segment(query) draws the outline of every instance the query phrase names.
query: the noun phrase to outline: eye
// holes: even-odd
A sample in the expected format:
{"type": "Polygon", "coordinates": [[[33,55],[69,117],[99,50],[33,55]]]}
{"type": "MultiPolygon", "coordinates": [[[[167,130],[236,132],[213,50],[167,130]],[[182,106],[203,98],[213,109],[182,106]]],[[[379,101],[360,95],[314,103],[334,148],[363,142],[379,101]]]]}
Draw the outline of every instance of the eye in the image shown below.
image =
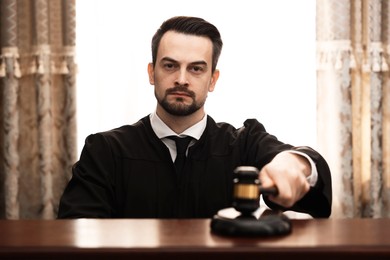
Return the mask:
{"type": "Polygon", "coordinates": [[[188,69],[191,71],[196,74],[199,74],[204,72],[205,70],[204,66],[195,65],[193,66],[192,66],[188,69]]]}
{"type": "Polygon", "coordinates": [[[175,69],[176,67],[177,69],[177,65],[173,63],[164,63],[163,66],[166,70],[170,71],[175,69]]]}

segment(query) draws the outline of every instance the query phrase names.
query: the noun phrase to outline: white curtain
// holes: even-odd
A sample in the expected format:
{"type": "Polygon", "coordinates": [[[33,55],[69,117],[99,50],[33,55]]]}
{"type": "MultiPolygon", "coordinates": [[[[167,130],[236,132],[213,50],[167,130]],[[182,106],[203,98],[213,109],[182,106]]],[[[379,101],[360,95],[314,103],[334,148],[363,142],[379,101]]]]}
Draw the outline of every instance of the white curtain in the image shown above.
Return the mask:
{"type": "Polygon", "coordinates": [[[373,218],[384,217],[390,217],[390,167],[389,154],[390,144],[389,140],[390,134],[390,92],[389,77],[390,29],[389,1],[373,0],[317,0],[317,60],[318,144],[321,150],[327,158],[331,166],[334,190],[333,217],[369,217],[373,218]]]}

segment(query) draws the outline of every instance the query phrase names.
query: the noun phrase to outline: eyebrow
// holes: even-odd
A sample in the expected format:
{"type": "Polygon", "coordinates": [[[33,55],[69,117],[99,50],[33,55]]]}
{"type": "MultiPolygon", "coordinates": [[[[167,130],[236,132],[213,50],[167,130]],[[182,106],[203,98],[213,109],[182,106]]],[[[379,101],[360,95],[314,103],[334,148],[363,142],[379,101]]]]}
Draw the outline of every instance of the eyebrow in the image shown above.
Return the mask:
{"type": "MultiPolygon", "coordinates": [[[[164,57],[160,60],[162,61],[166,61],[174,63],[179,63],[178,61],[172,58],[168,57],[164,57]]],[[[207,62],[206,62],[202,60],[198,61],[196,61],[189,63],[192,65],[203,65],[207,66],[207,62]]]]}

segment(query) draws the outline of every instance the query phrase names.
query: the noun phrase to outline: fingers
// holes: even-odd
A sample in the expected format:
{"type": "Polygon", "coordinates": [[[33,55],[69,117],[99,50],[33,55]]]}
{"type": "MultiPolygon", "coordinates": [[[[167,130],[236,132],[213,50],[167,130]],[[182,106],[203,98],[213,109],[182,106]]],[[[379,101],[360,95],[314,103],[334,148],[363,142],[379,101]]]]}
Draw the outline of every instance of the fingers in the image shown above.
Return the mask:
{"type": "Polygon", "coordinates": [[[269,200],[282,206],[287,208],[291,207],[309,191],[310,186],[306,178],[307,166],[310,171],[310,165],[308,166],[301,156],[285,152],[279,154],[269,163],[262,168],[259,175],[262,187],[266,188],[276,186],[279,192],[277,196],[268,196],[269,200]]]}

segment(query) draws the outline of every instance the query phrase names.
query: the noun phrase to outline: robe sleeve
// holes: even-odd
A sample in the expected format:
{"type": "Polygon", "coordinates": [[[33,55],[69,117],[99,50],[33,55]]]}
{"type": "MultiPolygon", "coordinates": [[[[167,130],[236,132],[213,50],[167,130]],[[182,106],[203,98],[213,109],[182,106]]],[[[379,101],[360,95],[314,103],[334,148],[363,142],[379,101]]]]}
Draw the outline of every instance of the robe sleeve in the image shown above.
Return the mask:
{"type": "Polygon", "coordinates": [[[242,139],[245,148],[242,148],[242,153],[246,154],[245,159],[249,164],[253,164],[260,169],[266,164],[272,160],[274,156],[280,152],[288,150],[293,150],[301,152],[309,156],[314,161],[318,174],[318,178],[316,183],[303,198],[290,208],[284,208],[272,202],[267,197],[263,197],[265,202],[271,209],[291,210],[299,212],[307,213],[316,218],[324,218],[329,217],[331,213],[332,197],[332,192],[331,175],[329,167],[326,161],[318,152],[311,148],[306,146],[295,147],[280,141],[274,136],[267,133],[263,125],[256,120],[247,120],[244,124],[244,130],[242,132],[242,139]]]}
{"type": "Polygon", "coordinates": [[[114,202],[114,192],[112,174],[115,170],[113,154],[109,145],[104,136],[99,134],[87,136],[87,138],[79,160],[72,168],[72,177],[65,190],[60,200],[58,218],[109,218],[116,214],[113,208],[114,202]]]}

